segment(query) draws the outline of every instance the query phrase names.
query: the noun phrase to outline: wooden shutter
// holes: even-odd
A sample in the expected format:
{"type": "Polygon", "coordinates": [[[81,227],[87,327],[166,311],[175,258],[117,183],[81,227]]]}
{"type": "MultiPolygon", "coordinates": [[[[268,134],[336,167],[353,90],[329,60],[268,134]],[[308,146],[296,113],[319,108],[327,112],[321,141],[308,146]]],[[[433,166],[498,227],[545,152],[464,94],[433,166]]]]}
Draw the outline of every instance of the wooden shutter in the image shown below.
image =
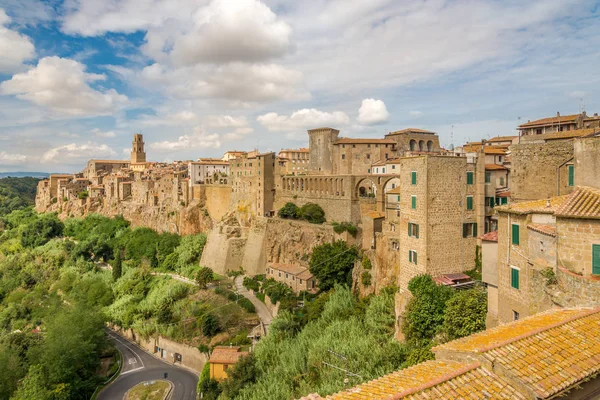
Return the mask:
{"type": "Polygon", "coordinates": [[[568,185],[570,186],[574,186],[574,165],[568,165],[568,185]]]}
{"type": "Polygon", "coordinates": [[[409,223],[408,224],[408,236],[410,237],[412,232],[411,229],[411,225],[413,224],[409,223]]]}
{"type": "Polygon", "coordinates": [[[413,251],[413,260],[416,265],[418,263],[417,258],[417,252],[415,251],[413,251]]]}
{"type": "Polygon", "coordinates": [[[472,196],[468,196],[466,200],[467,200],[467,210],[472,210],[473,208],[473,198],[472,196]]]}
{"type": "Polygon", "coordinates": [[[592,245],[592,274],[596,275],[600,273],[600,244],[596,244],[592,245]]]}
{"type": "Polygon", "coordinates": [[[412,254],[412,250],[409,250],[409,262],[412,262],[413,261],[412,254]]]}
{"type": "Polygon", "coordinates": [[[512,244],[518,245],[520,244],[519,229],[519,225],[515,224],[512,224],[512,244]]]}
{"type": "Polygon", "coordinates": [[[411,181],[412,185],[416,185],[417,183],[417,173],[416,171],[412,171],[411,176],[411,181]]]}
{"type": "Polygon", "coordinates": [[[472,185],[473,183],[473,172],[467,172],[467,183],[468,185],[472,185]]]}
{"type": "Polygon", "coordinates": [[[417,224],[415,224],[416,230],[416,238],[419,238],[419,225],[417,224]]]}
{"type": "Polygon", "coordinates": [[[511,268],[511,286],[514,288],[519,289],[519,270],[515,269],[516,268],[511,268]]]}
{"type": "Polygon", "coordinates": [[[416,196],[412,196],[411,199],[411,205],[412,209],[416,209],[416,196]]]}
{"type": "Polygon", "coordinates": [[[495,200],[494,197],[490,197],[489,200],[489,207],[492,208],[493,208],[495,204],[495,200]]]}
{"type": "Polygon", "coordinates": [[[465,223],[463,223],[463,238],[466,238],[468,236],[468,232],[469,224],[465,223]]]}

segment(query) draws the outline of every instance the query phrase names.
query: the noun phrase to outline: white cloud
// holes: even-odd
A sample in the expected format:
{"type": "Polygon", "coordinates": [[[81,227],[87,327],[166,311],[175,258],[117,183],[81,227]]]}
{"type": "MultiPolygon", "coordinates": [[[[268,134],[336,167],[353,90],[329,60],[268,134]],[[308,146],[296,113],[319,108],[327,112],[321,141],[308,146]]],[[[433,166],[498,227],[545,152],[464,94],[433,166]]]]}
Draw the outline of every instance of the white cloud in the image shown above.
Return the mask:
{"type": "Polygon", "coordinates": [[[238,117],[227,115],[213,115],[207,117],[207,126],[214,128],[238,128],[245,127],[249,124],[245,116],[238,117]]]}
{"type": "Polygon", "coordinates": [[[148,144],[151,149],[165,150],[169,151],[186,150],[197,148],[220,148],[221,145],[218,134],[207,134],[200,128],[196,128],[193,134],[180,136],[176,141],[165,141],[152,143],[148,144]]]}
{"type": "Polygon", "coordinates": [[[226,133],[223,135],[223,139],[230,142],[235,141],[239,141],[245,139],[247,135],[253,132],[253,128],[247,127],[243,127],[245,128],[238,128],[231,132],[226,133]]]}
{"type": "Polygon", "coordinates": [[[8,153],[4,151],[0,151],[0,165],[16,165],[25,163],[28,159],[28,157],[24,155],[20,154],[16,154],[8,153]]]}
{"type": "Polygon", "coordinates": [[[417,117],[419,117],[423,115],[423,111],[413,110],[409,112],[409,115],[416,118],[417,117]]]}
{"type": "Polygon", "coordinates": [[[338,111],[331,113],[321,111],[313,108],[314,109],[303,109],[296,111],[289,116],[279,114],[272,112],[257,117],[258,122],[270,131],[291,131],[301,129],[306,129],[324,126],[330,126],[335,127],[349,124],[349,117],[344,112],[338,111]]]}
{"type": "Polygon", "coordinates": [[[86,66],[76,61],[55,56],[42,58],[36,67],[24,73],[14,75],[11,79],[0,84],[0,93],[15,95],[19,98],[47,108],[60,115],[79,116],[107,115],[126,104],[127,97],[118,93],[113,89],[105,90],[96,90],[89,86],[89,82],[105,80],[105,75],[94,74],[85,72],[86,66]]]}
{"type": "Polygon", "coordinates": [[[104,138],[112,138],[116,137],[116,133],[113,131],[102,131],[98,128],[95,128],[91,130],[91,133],[95,135],[93,136],[104,138]]]}
{"type": "Polygon", "coordinates": [[[66,132],[59,132],[58,135],[59,137],[64,138],[78,138],[79,136],[80,135],[68,132],[64,131],[66,132]]]}
{"type": "Polygon", "coordinates": [[[372,98],[363,99],[359,111],[358,122],[365,125],[374,125],[383,123],[388,121],[390,115],[386,107],[385,103],[381,100],[377,100],[372,98]]]}
{"type": "Polygon", "coordinates": [[[35,49],[31,40],[28,36],[21,34],[16,31],[11,30],[6,27],[11,21],[11,18],[6,15],[4,9],[0,8],[0,73],[8,73],[18,71],[23,69],[23,62],[32,59],[35,54],[35,49]]]}
{"type": "Polygon", "coordinates": [[[276,64],[257,64],[233,63],[218,67],[214,70],[200,66],[171,69],[158,63],[143,68],[141,76],[148,83],[158,85],[169,94],[179,99],[211,98],[225,99],[237,102],[257,102],[290,99],[306,99],[311,96],[302,87],[303,77],[300,72],[286,68],[276,64]]]}
{"type": "Polygon", "coordinates": [[[578,90],[574,90],[576,91],[572,91],[567,94],[569,97],[576,98],[581,99],[579,98],[584,98],[587,94],[587,92],[586,91],[578,90]]]}
{"type": "Polygon", "coordinates": [[[41,163],[79,164],[82,164],[86,162],[90,159],[100,159],[109,158],[115,156],[116,152],[106,145],[89,142],[86,144],[81,144],[81,145],[73,143],[66,145],[56,147],[49,150],[44,153],[41,158],[41,163]]]}

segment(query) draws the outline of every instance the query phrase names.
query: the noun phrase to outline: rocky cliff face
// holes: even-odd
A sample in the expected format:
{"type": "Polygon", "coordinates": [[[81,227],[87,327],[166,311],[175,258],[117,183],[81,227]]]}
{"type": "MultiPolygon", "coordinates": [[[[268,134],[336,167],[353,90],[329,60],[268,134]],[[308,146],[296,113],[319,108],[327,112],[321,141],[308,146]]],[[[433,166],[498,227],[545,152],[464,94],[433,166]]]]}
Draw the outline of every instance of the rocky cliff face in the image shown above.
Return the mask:
{"type": "Polygon", "coordinates": [[[206,211],[202,208],[200,203],[193,202],[186,206],[177,205],[169,206],[154,206],[138,204],[128,202],[114,203],[110,204],[102,199],[88,199],[78,201],[60,202],[44,207],[36,204],[36,209],[40,212],[57,212],[61,219],[72,217],[81,217],[93,213],[101,214],[110,217],[117,215],[121,215],[130,222],[133,227],[148,227],[161,232],[170,232],[184,235],[207,232],[213,228],[213,222],[206,211]]]}

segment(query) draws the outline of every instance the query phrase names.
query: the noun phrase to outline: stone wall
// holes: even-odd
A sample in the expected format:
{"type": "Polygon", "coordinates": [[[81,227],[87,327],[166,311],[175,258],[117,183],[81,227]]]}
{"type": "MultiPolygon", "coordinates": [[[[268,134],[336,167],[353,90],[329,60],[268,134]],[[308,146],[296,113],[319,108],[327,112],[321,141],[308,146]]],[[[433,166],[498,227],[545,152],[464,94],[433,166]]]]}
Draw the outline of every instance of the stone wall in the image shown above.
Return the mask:
{"type": "Polygon", "coordinates": [[[231,190],[232,190],[230,185],[204,185],[205,189],[206,208],[210,217],[214,221],[220,221],[230,210],[231,190]]]}
{"type": "Polygon", "coordinates": [[[557,251],[559,256],[558,265],[570,271],[580,275],[587,276],[592,275],[592,244],[600,245],[600,220],[572,219],[557,217],[557,229],[560,234],[557,251]]]}
{"type": "Polygon", "coordinates": [[[575,183],[576,186],[586,186],[600,188],[600,137],[593,137],[589,138],[583,138],[574,140],[575,183]]]}
{"type": "Polygon", "coordinates": [[[565,164],[557,174],[557,169],[573,157],[573,141],[567,140],[563,141],[552,141],[541,143],[523,143],[510,146],[512,161],[512,166],[510,178],[511,197],[513,201],[541,199],[570,193],[572,188],[568,186],[568,170],[565,164]]]}

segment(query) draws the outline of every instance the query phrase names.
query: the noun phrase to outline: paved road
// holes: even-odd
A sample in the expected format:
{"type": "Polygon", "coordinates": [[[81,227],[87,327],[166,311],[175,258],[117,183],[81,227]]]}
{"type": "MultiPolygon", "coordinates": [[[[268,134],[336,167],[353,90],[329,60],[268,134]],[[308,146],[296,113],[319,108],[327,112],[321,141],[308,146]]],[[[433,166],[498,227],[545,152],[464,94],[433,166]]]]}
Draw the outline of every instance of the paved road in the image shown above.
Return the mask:
{"type": "Polygon", "coordinates": [[[255,307],[257,314],[264,325],[267,332],[268,332],[268,328],[273,318],[271,314],[264,303],[257,298],[252,291],[247,290],[243,285],[244,276],[242,275],[236,277],[234,281],[237,290],[239,294],[245,297],[250,300],[255,307]]]}
{"type": "Polygon", "coordinates": [[[175,386],[170,400],[195,400],[198,377],[190,371],[164,362],[150,355],[138,346],[128,341],[111,331],[108,331],[109,335],[122,355],[123,363],[123,367],[120,376],[106,388],[99,393],[98,400],[121,400],[127,391],[138,383],[151,380],[165,379],[164,374],[168,374],[167,380],[175,386]]]}

